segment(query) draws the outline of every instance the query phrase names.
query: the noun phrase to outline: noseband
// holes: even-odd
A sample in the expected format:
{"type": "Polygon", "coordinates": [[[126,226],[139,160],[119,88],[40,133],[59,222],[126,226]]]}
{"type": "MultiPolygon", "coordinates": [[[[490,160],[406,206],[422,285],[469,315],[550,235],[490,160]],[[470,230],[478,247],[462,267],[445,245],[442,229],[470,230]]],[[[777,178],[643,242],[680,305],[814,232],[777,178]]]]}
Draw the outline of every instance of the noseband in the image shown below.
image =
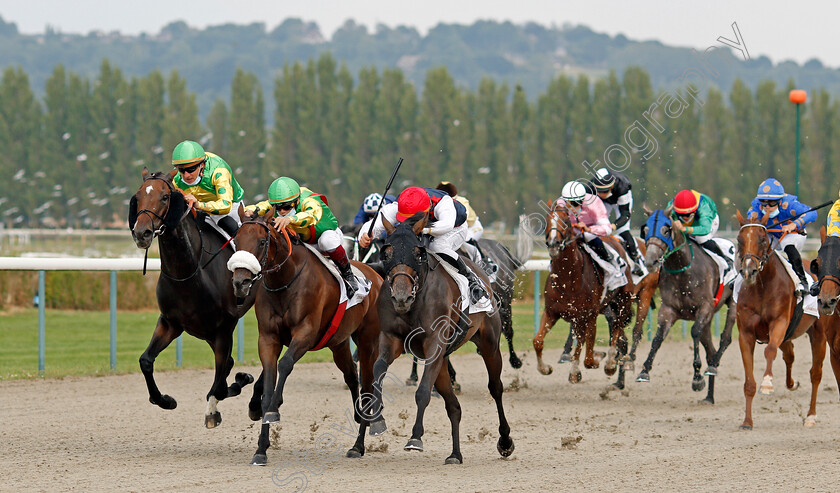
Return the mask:
{"type": "Polygon", "coordinates": [[[569,238],[565,238],[565,232],[570,228],[574,228],[563,221],[556,217],[557,211],[556,205],[553,205],[550,211],[550,215],[555,222],[559,224],[566,224],[566,228],[562,228],[551,226],[546,233],[546,246],[548,246],[548,240],[551,232],[556,231],[562,240],[558,241],[558,245],[561,251],[578,239],[580,235],[578,234],[569,238]]]}
{"type": "MultiPolygon", "coordinates": [[[[283,261],[278,264],[275,263],[279,246],[279,241],[274,235],[272,229],[266,222],[254,220],[250,220],[242,223],[242,227],[246,224],[254,224],[258,225],[266,230],[270,243],[267,243],[259,261],[261,271],[254,277],[247,281],[249,284],[249,289],[255,283],[266,275],[280,270],[284,265],[292,256],[292,244],[286,227],[282,230],[289,251],[283,261]],[[268,268],[264,267],[268,261],[268,254],[272,243],[276,245],[275,252],[271,259],[272,266],[268,268]]],[[[300,275],[303,271],[308,260],[306,255],[302,266],[288,283],[282,286],[275,288],[269,288],[264,281],[263,286],[266,291],[275,292],[287,289],[300,275]]]]}
{"type": "MultiPolygon", "coordinates": [[[[153,231],[153,239],[158,237],[166,231],[166,227],[164,218],[156,212],[150,209],[144,209],[137,211],[138,218],[140,214],[146,214],[152,217],[152,219],[157,218],[160,222],[159,228],[153,231]]],[[[153,175],[149,175],[144,181],[157,180],[164,182],[169,190],[170,194],[176,193],[180,193],[180,191],[176,191],[169,181],[162,177],[153,175]]],[[[181,219],[180,217],[178,223],[189,213],[191,208],[187,207],[181,219]]],[[[167,205],[167,209],[165,215],[169,213],[169,205],[167,205]]]]}
{"type": "MultiPolygon", "coordinates": [[[[769,260],[772,250],[770,247],[767,251],[763,256],[759,257],[758,255],[748,253],[741,255],[741,260],[742,268],[745,263],[745,259],[752,258],[758,263],[758,271],[762,270],[764,266],[769,260]]],[[[765,235],[767,235],[767,229],[765,225],[757,223],[748,223],[741,226],[739,231],[745,228],[750,227],[761,227],[764,231],[765,235]]]]}

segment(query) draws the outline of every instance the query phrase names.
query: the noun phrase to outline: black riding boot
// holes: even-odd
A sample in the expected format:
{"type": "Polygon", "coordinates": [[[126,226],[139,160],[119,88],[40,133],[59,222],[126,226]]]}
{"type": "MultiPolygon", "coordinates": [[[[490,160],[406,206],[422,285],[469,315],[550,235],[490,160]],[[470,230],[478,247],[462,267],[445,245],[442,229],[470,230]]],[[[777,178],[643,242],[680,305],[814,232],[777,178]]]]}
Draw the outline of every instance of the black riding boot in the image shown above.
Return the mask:
{"type": "Polygon", "coordinates": [[[485,289],[483,284],[476,274],[467,267],[463,259],[459,256],[453,259],[449,255],[443,254],[438,255],[459,270],[457,271],[466,277],[469,283],[470,299],[471,304],[477,303],[480,299],[489,295],[485,289]]]}
{"type": "Polygon", "coordinates": [[[225,231],[231,238],[229,244],[234,251],[236,251],[236,247],[233,238],[235,237],[239,227],[237,223],[233,218],[229,216],[225,216],[219,220],[218,224],[224,232],[225,231]]]}
{"type": "Polygon", "coordinates": [[[802,284],[801,290],[799,290],[802,295],[809,293],[810,284],[809,280],[804,271],[804,266],[803,268],[801,257],[794,245],[787,245],[784,249],[788,259],[791,264],[794,271],[799,278],[802,284]]]}
{"type": "Polygon", "coordinates": [[[726,263],[729,269],[733,268],[729,258],[725,255],[724,255],[719,246],[713,239],[709,239],[701,245],[706,249],[717,255],[722,258],[726,263]]]}
{"type": "Polygon", "coordinates": [[[338,268],[347,287],[347,293],[348,299],[352,298],[359,287],[355,276],[352,272],[351,265],[344,249],[342,245],[327,254],[334,262],[338,268]]]}
{"type": "Polygon", "coordinates": [[[634,275],[639,276],[645,275],[641,267],[643,260],[641,257],[635,241],[630,231],[625,231],[620,234],[620,236],[624,241],[624,245],[627,252],[633,263],[631,271],[634,275]]]}
{"type": "Polygon", "coordinates": [[[594,239],[587,243],[595,252],[599,257],[609,263],[613,263],[613,258],[610,252],[606,248],[605,244],[603,242],[599,237],[594,239]]]}
{"type": "Polygon", "coordinates": [[[480,265],[485,272],[488,276],[492,276],[498,269],[498,267],[491,257],[486,256],[475,239],[471,239],[466,242],[475,247],[479,254],[480,260],[481,260],[480,265]]]}

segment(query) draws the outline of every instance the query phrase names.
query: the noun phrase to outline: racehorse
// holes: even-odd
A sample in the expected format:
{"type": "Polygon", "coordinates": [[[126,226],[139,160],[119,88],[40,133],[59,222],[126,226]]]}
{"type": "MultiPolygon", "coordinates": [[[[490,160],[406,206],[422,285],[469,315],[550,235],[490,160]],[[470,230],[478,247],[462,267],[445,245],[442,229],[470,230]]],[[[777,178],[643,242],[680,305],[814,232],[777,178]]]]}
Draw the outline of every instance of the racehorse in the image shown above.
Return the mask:
{"type": "MultiPolygon", "coordinates": [[[[503,386],[501,380],[502,359],[499,347],[501,323],[495,302],[491,295],[492,311],[468,314],[461,309],[461,295],[457,285],[436,256],[428,254],[419,236],[427,223],[428,217],[419,213],[396,226],[382,220],[388,234],[382,254],[387,275],[378,304],[381,328],[379,343],[379,357],[374,366],[374,394],[368,410],[364,414],[371,423],[371,433],[376,435],[384,433],[386,428],[381,418],[382,406],[382,383],[389,366],[404,350],[424,360],[423,375],[415,394],[417,413],[411,437],[405,446],[406,450],[423,450],[423,417],[430,400],[432,383],[443,398],[452,429],[452,454],[446,459],[445,464],[460,464],[464,462],[460,451],[459,428],[461,410],[445,365],[449,354],[469,340],[476,344],[485,363],[489,378],[488,388],[496,404],[500,422],[497,449],[504,458],[515,450],[502,404],[503,386]]],[[[486,287],[490,284],[485,274],[467,259],[466,264],[474,269],[486,287]]]]}
{"type": "Polygon", "coordinates": [[[650,271],[658,270],[661,306],[658,313],[657,332],[652,342],[650,351],[636,382],[649,382],[654,358],[676,319],[693,320],[691,331],[694,352],[692,390],[700,392],[707,385],[700,371],[702,366],[699,349],[701,343],[706,351],[707,369],[705,373],[709,378],[708,391],[704,402],[714,404],[714,382],[720,360],[731,341],[731,333],[735,320],[735,304],[732,294],[732,285],[720,286],[718,265],[704,249],[677,229],[671,227],[670,209],[653,211],[644,207],[649,217],[641,230],[647,246],[646,265],[650,271]],[[723,307],[727,305],[727,317],[717,351],[712,338],[711,323],[715,312],[723,307]]]}
{"type": "MultiPolygon", "coordinates": [[[[230,288],[230,275],[225,265],[233,250],[225,246],[222,237],[203,222],[203,212],[195,219],[195,212],[188,208],[183,195],[173,184],[172,180],[177,170],[167,174],[159,172],[150,173],[144,168],[142,185],[130,201],[128,221],[132,236],[138,248],[148,250],[154,238],[158,237],[161,261],[161,270],[156,290],[160,314],[152,339],[139,361],[150,394],[150,402],[164,409],[174,409],[178,403],[170,395],[161,395],[154,378],[154,362],[159,353],[184,331],[208,343],[215,354],[215,379],[206,399],[208,403],[205,415],[205,426],[212,429],[221,423],[221,415],[217,408],[217,401],[240,394],[242,387],[253,381],[253,377],[245,373],[237,373],[235,383],[228,387],[226,380],[234,364],[231,354],[234,330],[238,321],[254,303],[254,295],[238,302],[230,288]]],[[[261,376],[254,388],[255,396],[261,391],[261,376]]]]}
{"type": "Polygon", "coordinates": [[[737,308],[737,321],[739,333],[739,341],[745,373],[744,393],[746,402],[745,417],[740,429],[751,430],[753,426],[752,411],[752,401],[756,391],[756,383],[753,372],[755,342],[766,343],[765,351],[766,367],[759,393],[767,395],[774,393],[772,366],[778,350],[782,350],[786,368],[786,385],[789,390],[796,390],[800,385],[791,377],[791,368],[794,360],[793,339],[808,331],[812,353],[811,381],[812,385],[810,406],[804,426],[814,426],[816,422],[816,402],[826,348],[826,337],[821,323],[815,323],[816,317],[802,312],[802,303],[797,304],[796,287],[779,256],[774,251],[772,239],[766,226],[769,215],[760,220],[754,217],[746,219],[737,211],[739,225],[737,264],[739,273],[743,278],[743,285],[738,293],[737,308]]]}
{"type": "Polygon", "coordinates": [[[827,237],[825,225],[820,229],[821,245],[818,253],[818,257],[811,262],[811,272],[818,276],[818,283],[819,289],[818,300],[821,317],[819,322],[823,327],[830,352],[830,359],[835,378],[840,389],[840,329],[840,313],[836,310],[838,299],[840,299],[840,237],[833,236],[827,237]]]}
{"type": "Polygon", "coordinates": [[[347,457],[361,458],[365,453],[364,434],[367,424],[359,415],[359,379],[350,349],[351,337],[359,349],[362,389],[368,395],[373,389],[372,367],[377,355],[379,319],[376,307],[382,280],[370,267],[358,262],[353,263],[371,283],[370,293],[359,303],[345,310],[345,304],[339,304],[340,284],[316,255],[284,228],[282,237],[265,218],[274,218],[273,206],[265,215],[244,222],[236,234],[237,252],[227,266],[233,272],[232,281],[233,291],[237,296],[256,295],[255,309],[259,332],[258,348],[265,378],[263,389],[261,412],[263,418],[257,450],[250,465],[266,465],[269,444],[269,424],[279,422],[285,383],[295,364],[306,352],[327,347],[332,351],[335,364],[342,371],[345,383],[349,388],[360,429],[357,441],[347,453],[347,457]],[[253,283],[262,278],[262,287],[252,288],[253,283]],[[288,348],[281,358],[280,354],[284,345],[288,348]]]}
{"type": "MultiPolygon", "coordinates": [[[[551,258],[550,274],[546,280],[544,291],[545,306],[538,332],[533,341],[538,363],[538,370],[545,375],[552,373],[552,367],[543,362],[542,357],[545,336],[560,318],[569,322],[577,340],[574,352],[569,379],[570,383],[579,383],[583,377],[579,369],[579,361],[582,345],[586,343],[585,368],[599,368],[599,361],[595,359],[594,348],[597,316],[603,312],[609,323],[612,346],[618,350],[610,352],[610,358],[605,366],[605,374],[612,375],[619,366],[619,376],[614,385],[619,388],[624,388],[625,364],[618,365],[615,358],[622,361],[627,354],[627,340],[623,330],[632,316],[632,281],[629,285],[605,293],[603,270],[581,246],[583,240],[579,230],[572,225],[569,214],[561,200],[557,200],[551,206],[546,219],[546,242],[551,258]]],[[[624,250],[618,243],[610,238],[604,238],[622,255],[624,250]]]]}

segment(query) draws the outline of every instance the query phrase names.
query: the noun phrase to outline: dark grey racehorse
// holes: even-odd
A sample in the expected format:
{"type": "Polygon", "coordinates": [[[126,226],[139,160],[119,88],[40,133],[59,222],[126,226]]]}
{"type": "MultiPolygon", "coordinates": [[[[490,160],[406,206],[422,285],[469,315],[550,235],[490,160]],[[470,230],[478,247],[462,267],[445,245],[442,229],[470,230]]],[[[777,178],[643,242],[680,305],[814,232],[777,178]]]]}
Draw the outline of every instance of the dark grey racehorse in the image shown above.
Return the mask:
{"type": "Polygon", "coordinates": [[[645,208],[649,216],[647,222],[642,228],[642,235],[646,241],[647,251],[645,261],[649,270],[660,269],[659,283],[661,306],[658,315],[658,327],[650,351],[636,382],[650,382],[649,374],[657,351],[675,321],[680,319],[695,321],[691,329],[694,351],[692,390],[701,391],[706,385],[700,370],[702,365],[699,352],[700,343],[706,350],[707,369],[705,374],[709,376],[709,386],[705,402],[714,403],[714,379],[717,374],[717,367],[724,352],[731,341],[731,333],[735,320],[736,313],[731,284],[724,287],[716,305],[715,300],[719,287],[718,266],[709,254],[698,244],[670,225],[670,209],[653,211],[645,208]],[[720,347],[716,351],[712,339],[711,322],[715,312],[725,305],[728,309],[725,326],[720,339],[720,347]]]}

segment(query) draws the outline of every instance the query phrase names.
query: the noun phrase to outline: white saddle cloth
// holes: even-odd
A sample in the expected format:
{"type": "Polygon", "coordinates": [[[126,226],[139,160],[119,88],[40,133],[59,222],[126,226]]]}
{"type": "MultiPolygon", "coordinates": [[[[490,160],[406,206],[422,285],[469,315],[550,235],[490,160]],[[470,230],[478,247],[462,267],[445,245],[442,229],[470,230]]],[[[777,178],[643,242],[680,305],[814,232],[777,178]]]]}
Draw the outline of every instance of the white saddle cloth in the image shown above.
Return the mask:
{"type": "MultiPolygon", "coordinates": [[[[801,282],[792,267],[790,263],[780,250],[773,251],[779,258],[784,266],[794,285],[794,289],[797,290],[801,288],[801,282]]],[[[803,313],[819,318],[818,299],[810,294],[806,294],[803,306],[803,313]]],[[[737,304],[739,292],[743,284],[744,278],[739,274],[737,274],[733,288],[733,298],[737,304]]]]}
{"type": "MultiPolygon", "coordinates": [[[[429,252],[440,264],[444,269],[455,281],[458,286],[460,293],[460,299],[461,303],[460,310],[468,314],[484,312],[491,312],[493,308],[492,300],[486,296],[483,297],[475,303],[470,303],[469,287],[469,283],[466,277],[458,273],[458,270],[433,252],[429,252]]],[[[485,285],[486,292],[490,292],[489,286],[485,285]]]]}
{"type": "MultiPolygon", "coordinates": [[[[305,243],[303,244],[314,253],[319,260],[323,263],[336,279],[339,284],[341,292],[339,303],[346,301],[347,297],[346,285],[344,280],[333,261],[320,252],[312,245],[305,243]]],[[[352,271],[356,278],[359,287],[354,294],[353,298],[347,302],[346,310],[358,304],[369,294],[372,284],[356,266],[351,266],[352,271]]]]}

